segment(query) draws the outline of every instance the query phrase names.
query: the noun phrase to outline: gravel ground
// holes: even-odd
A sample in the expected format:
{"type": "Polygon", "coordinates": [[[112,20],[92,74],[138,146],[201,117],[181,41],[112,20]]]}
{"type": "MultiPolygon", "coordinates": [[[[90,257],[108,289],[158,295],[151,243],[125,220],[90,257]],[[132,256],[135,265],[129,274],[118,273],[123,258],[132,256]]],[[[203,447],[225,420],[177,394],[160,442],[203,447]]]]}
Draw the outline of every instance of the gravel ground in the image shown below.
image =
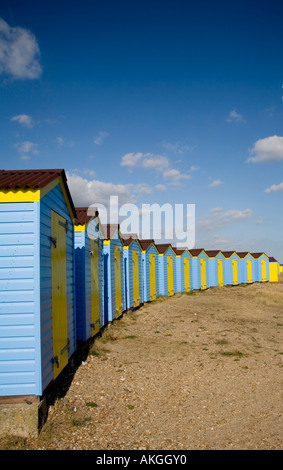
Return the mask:
{"type": "Polygon", "coordinates": [[[47,422],[36,440],[4,439],[0,448],[28,449],[157,450],[202,450],[206,449],[283,450],[282,405],[282,381],[283,279],[282,275],[278,284],[255,284],[246,286],[215,288],[206,291],[187,294],[178,294],[171,298],[164,298],[123,315],[121,319],[108,326],[92,345],[90,350],[73,375],[64,377],[66,390],[50,407],[47,422]]]}

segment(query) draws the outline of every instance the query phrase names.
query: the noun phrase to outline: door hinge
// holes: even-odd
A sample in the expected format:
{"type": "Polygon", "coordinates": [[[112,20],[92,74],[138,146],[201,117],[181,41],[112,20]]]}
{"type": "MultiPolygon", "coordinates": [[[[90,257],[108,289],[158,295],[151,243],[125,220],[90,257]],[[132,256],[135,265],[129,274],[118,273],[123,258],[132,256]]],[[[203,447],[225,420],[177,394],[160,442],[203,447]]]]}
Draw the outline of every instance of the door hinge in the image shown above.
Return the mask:
{"type": "Polygon", "coordinates": [[[55,248],[57,247],[57,237],[52,237],[51,235],[50,240],[51,238],[51,244],[52,242],[55,248]]]}
{"type": "Polygon", "coordinates": [[[59,367],[59,360],[58,356],[54,356],[56,357],[53,357],[51,361],[53,365],[56,365],[58,369],[59,367]]]}

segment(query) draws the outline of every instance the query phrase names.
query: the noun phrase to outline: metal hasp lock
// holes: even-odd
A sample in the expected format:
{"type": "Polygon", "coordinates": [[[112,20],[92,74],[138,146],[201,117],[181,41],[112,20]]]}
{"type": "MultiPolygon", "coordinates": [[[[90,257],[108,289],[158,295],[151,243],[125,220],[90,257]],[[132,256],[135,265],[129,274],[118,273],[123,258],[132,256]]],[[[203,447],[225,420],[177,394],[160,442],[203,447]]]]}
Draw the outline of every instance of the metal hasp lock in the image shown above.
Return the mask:
{"type": "Polygon", "coordinates": [[[63,226],[65,229],[67,233],[68,231],[68,221],[65,222],[65,223],[61,221],[59,221],[59,225],[63,226]]]}
{"type": "Polygon", "coordinates": [[[59,368],[59,360],[58,356],[54,356],[56,357],[53,357],[51,361],[53,363],[51,364],[56,364],[57,368],[59,368]]]}
{"type": "Polygon", "coordinates": [[[52,237],[51,235],[50,240],[51,238],[51,243],[53,244],[56,249],[57,246],[57,238],[56,237],[52,237]]]}
{"type": "Polygon", "coordinates": [[[70,346],[70,339],[68,338],[66,346],[60,351],[61,355],[67,350],[69,350],[70,346]]]}

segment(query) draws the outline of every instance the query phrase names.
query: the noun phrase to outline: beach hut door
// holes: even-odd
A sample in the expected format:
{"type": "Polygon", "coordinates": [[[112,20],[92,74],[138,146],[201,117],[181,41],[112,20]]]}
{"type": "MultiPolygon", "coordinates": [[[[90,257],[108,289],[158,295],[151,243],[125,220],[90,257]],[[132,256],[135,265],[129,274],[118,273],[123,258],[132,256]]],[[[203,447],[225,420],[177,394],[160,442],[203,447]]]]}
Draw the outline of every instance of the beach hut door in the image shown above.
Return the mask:
{"type": "Polygon", "coordinates": [[[261,261],[262,278],[262,282],[266,282],[267,280],[267,274],[266,265],[266,261],[267,260],[263,259],[261,261]]]}
{"type": "Polygon", "coordinates": [[[156,256],[153,254],[149,254],[149,260],[150,280],[150,300],[152,300],[156,299],[156,256]]]}
{"type": "Polygon", "coordinates": [[[233,285],[237,285],[238,283],[238,274],[237,261],[238,260],[234,259],[232,261],[233,278],[233,285]]]}
{"type": "Polygon", "coordinates": [[[219,287],[223,287],[223,261],[222,259],[218,259],[218,285],[219,287]]]}
{"type": "Polygon", "coordinates": [[[53,361],[54,380],[68,363],[68,356],[69,344],[67,332],[67,285],[66,262],[66,233],[67,229],[66,220],[55,212],[52,210],[51,227],[51,251],[52,303],[52,319],[53,341],[53,361]]]}
{"type": "Polygon", "coordinates": [[[139,306],[140,305],[139,278],[139,252],[134,250],[133,251],[132,255],[133,265],[133,304],[134,308],[139,306]]]}
{"type": "Polygon", "coordinates": [[[168,256],[167,259],[167,270],[168,288],[168,295],[170,296],[174,295],[174,287],[173,268],[173,258],[172,256],[168,256]]]}
{"type": "Polygon", "coordinates": [[[200,261],[201,263],[201,290],[206,289],[206,260],[203,258],[202,257],[200,261]]]}
{"type": "Polygon", "coordinates": [[[186,257],[184,259],[184,283],[185,291],[188,292],[190,291],[190,270],[189,259],[190,258],[186,257]]]}
{"type": "Polygon", "coordinates": [[[114,264],[115,286],[115,300],[116,318],[118,318],[122,313],[122,294],[121,273],[121,249],[119,246],[115,246],[114,249],[114,264]]]}
{"type": "Polygon", "coordinates": [[[247,277],[248,283],[252,283],[252,261],[249,259],[247,259],[247,277]]]}
{"type": "Polygon", "coordinates": [[[100,328],[99,305],[99,251],[98,240],[90,239],[90,253],[91,275],[91,322],[92,336],[98,333],[100,328]]]}

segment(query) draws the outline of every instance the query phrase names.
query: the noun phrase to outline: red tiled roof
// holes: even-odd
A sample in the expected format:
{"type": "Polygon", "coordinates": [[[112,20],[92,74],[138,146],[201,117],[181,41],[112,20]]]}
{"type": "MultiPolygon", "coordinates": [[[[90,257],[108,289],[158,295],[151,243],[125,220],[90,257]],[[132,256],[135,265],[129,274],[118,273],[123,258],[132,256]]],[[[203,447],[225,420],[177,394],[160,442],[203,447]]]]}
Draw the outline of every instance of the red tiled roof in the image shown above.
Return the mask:
{"type": "Polygon", "coordinates": [[[104,235],[104,239],[110,240],[111,239],[112,239],[115,234],[119,229],[119,224],[101,224],[101,227],[104,235]]]}
{"type": "Polygon", "coordinates": [[[167,250],[167,249],[171,247],[171,244],[156,244],[156,247],[158,251],[160,254],[164,254],[167,250]]]}
{"type": "Polygon", "coordinates": [[[0,170],[0,190],[10,190],[33,189],[39,189],[43,188],[50,183],[60,176],[61,176],[65,187],[72,210],[75,215],[75,210],[72,198],[67,184],[67,180],[66,175],[64,169],[36,169],[34,170],[0,170]]]}
{"type": "Polygon", "coordinates": [[[62,176],[65,181],[66,181],[65,173],[63,169],[45,169],[43,170],[0,170],[0,189],[39,189],[44,187],[59,176],[62,176]]]}
{"type": "Polygon", "coordinates": [[[223,253],[219,250],[205,250],[206,254],[210,257],[216,257],[219,253],[223,253]]]}
{"type": "Polygon", "coordinates": [[[83,225],[88,223],[92,218],[97,216],[98,214],[98,212],[96,208],[82,207],[77,207],[76,209],[75,207],[76,213],[76,217],[74,223],[76,225],[83,225]]]}
{"type": "Polygon", "coordinates": [[[239,257],[242,258],[243,258],[249,254],[249,252],[236,252],[239,257]]]}
{"type": "Polygon", "coordinates": [[[149,248],[151,244],[154,244],[154,240],[152,239],[139,239],[139,242],[141,246],[143,251],[145,251],[149,248]]]}
{"type": "Polygon", "coordinates": [[[202,248],[200,249],[193,249],[189,250],[190,254],[193,256],[197,256],[203,251],[204,251],[202,248]]]}

